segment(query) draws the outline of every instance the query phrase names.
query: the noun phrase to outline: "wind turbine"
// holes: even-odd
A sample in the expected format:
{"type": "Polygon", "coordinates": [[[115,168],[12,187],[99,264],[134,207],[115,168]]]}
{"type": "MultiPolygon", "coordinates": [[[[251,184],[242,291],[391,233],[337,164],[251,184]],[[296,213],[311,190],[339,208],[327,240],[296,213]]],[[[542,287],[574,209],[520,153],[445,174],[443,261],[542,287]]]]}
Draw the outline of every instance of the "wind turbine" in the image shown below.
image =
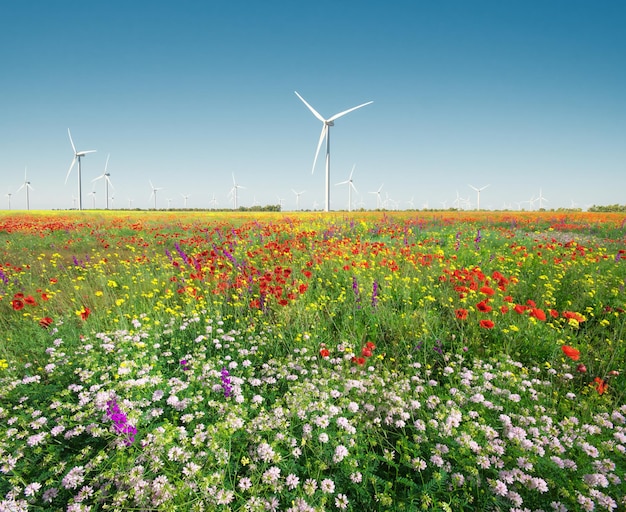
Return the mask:
{"type": "Polygon", "coordinates": [[[323,140],[326,139],[326,158],[325,167],[326,171],[325,186],[325,211],[329,211],[330,203],[330,127],[334,125],[335,120],[355,110],[370,104],[374,101],[370,101],[336,114],[327,119],[324,118],[296,92],[295,93],[299,99],[304,103],[317,119],[321,121],[323,125],[318,144],[312,168],[312,173],[314,172],[315,166],[323,140]]]}
{"type": "Polygon", "coordinates": [[[150,196],[150,200],[153,196],[154,198],[154,208],[156,211],[157,207],[157,191],[162,189],[164,187],[157,188],[156,189],[150,180],[149,181],[152,191],[150,196]]]}
{"type": "Polygon", "coordinates": [[[12,193],[9,191],[6,195],[8,199],[8,210],[11,210],[11,199],[12,193]]]}
{"type": "Polygon", "coordinates": [[[372,191],[368,193],[375,194],[376,196],[376,209],[380,209],[381,205],[381,197],[380,193],[384,185],[385,184],[381,184],[377,191],[372,191]]]}
{"type": "Polygon", "coordinates": [[[66,184],[73,167],[78,160],[78,188],[79,210],[82,210],[82,194],[81,171],[81,158],[87,154],[90,153],[96,152],[96,150],[78,151],[76,149],[72,139],[70,130],[68,127],[68,133],[70,141],[74,154],[72,162],[67,173],[65,182],[66,184]]]}
{"type": "Polygon", "coordinates": [[[190,194],[185,195],[181,193],[182,198],[183,196],[184,202],[184,208],[187,209],[187,201],[190,196],[190,194]]]}
{"type": "Polygon", "coordinates": [[[216,205],[217,207],[218,202],[216,198],[214,193],[212,194],[212,198],[210,202],[212,209],[215,209],[216,205]]]}
{"type": "Polygon", "coordinates": [[[479,212],[480,208],[480,192],[490,186],[489,184],[479,188],[477,188],[471,185],[467,185],[471,188],[477,192],[477,209],[479,212]]]}
{"type": "Polygon", "coordinates": [[[18,192],[24,188],[26,193],[27,210],[31,209],[30,208],[29,197],[29,190],[34,190],[31,186],[29,181],[27,179],[27,167],[25,167],[25,175],[24,182],[21,187],[17,189],[16,193],[18,192]]]}
{"type": "Polygon", "coordinates": [[[237,208],[237,190],[240,188],[246,188],[242,186],[237,184],[235,178],[234,173],[232,174],[233,180],[233,187],[230,192],[230,196],[231,194],[233,198],[233,205],[234,205],[233,209],[236,210],[237,208]]]}
{"type": "Polygon", "coordinates": [[[94,188],[88,195],[91,195],[92,197],[92,209],[95,209],[96,207],[96,192],[94,188]]]}
{"type": "Polygon", "coordinates": [[[301,195],[306,191],[296,192],[296,191],[292,189],[293,192],[296,196],[296,210],[299,210],[299,201],[300,195],[301,195]]]}
{"type": "Polygon", "coordinates": [[[542,190],[540,187],[539,195],[537,199],[537,200],[539,203],[539,210],[542,210],[543,208],[543,201],[549,202],[546,198],[542,196],[542,190]]]}
{"type": "Polygon", "coordinates": [[[101,179],[105,179],[105,187],[106,207],[107,211],[109,208],[109,185],[114,188],[111,182],[110,177],[110,173],[107,172],[108,164],[110,155],[108,153],[103,174],[91,181],[95,182],[101,179]]]}
{"type": "Polygon", "coordinates": [[[353,183],[352,177],[355,169],[355,164],[354,164],[351,171],[349,178],[345,181],[337,183],[336,186],[346,184],[348,185],[348,211],[351,212],[351,207],[352,203],[351,196],[352,188],[357,194],[358,192],[356,188],[353,183]]]}

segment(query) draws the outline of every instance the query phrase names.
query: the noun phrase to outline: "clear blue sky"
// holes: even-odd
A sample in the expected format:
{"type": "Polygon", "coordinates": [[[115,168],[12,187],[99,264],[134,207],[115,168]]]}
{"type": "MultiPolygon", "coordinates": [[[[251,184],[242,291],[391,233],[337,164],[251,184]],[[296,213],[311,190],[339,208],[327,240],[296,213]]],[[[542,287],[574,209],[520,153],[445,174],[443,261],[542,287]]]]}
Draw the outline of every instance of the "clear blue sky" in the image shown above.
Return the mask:
{"type": "MultiPolygon", "coordinates": [[[[347,179],[354,164],[355,204],[374,209],[378,187],[389,208],[451,207],[458,196],[476,207],[477,194],[467,185],[490,186],[481,192],[480,209],[525,208],[542,190],[545,208],[626,203],[626,2],[619,0],[461,0],[368,2],[358,1],[197,1],[105,2],[25,0],[5,3],[0,18],[0,208],[7,208],[10,191],[12,209],[25,209],[24,170],[28,167],[31,209],[71,208],[77,192],[76,167],[65,185],[65,177],[73,156],[67,133],[69,127],[78,150],[97,149],[83,159],[83,207],[92,207],[93,179],[102,174],[108,154],[115,207],[152,207],[150,179],[156,188],[158,208],[185,206],[192,207],[231,206],[232,173],[240,186],[237,205],[276,204],[282,199],[284,210],[296,209],[295,191],[305,191],[300,198],[301,209],[324,206],[324,148],[313,175],[310,170],[322,125],[293,93],[297,90],[324,118],[370,100],[374,103],[338,119],[331,131],[331,209],[347,209],[348,189],[334,184],[347,179]]],[[[96,182],[96,208],[105,207],[103,180],[96,182]]]]}

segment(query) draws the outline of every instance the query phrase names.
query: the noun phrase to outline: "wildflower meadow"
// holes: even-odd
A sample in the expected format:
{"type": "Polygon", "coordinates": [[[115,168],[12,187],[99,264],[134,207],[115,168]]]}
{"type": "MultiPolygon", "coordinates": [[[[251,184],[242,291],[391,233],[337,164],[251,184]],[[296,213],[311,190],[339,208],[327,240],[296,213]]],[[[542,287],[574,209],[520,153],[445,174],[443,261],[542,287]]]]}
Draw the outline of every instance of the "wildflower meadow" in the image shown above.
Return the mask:
{"type": "Polygon", "coordinates": [[[418,511],[626,511],[626,218],[625,214],[566,212],[363,212],[349,213],[119,212],[5,212],[0,215],[0,511],[418,511]]]}

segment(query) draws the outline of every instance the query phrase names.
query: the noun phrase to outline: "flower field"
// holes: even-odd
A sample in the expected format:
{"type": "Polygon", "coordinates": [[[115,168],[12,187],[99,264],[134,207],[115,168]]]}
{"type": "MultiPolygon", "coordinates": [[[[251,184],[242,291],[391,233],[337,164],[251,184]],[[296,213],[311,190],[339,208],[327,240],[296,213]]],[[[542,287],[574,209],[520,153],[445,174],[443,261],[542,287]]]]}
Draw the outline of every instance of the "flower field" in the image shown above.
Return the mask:
{"type": "Polygon", "coordinates": [[[452,212],[335,213],[335,214],[141,212],[0,214],[0,511],[161,511],[358,511],[475,510],[557,511],[626,510],[626,216],[619,214],[532,212],[452,212]]]}

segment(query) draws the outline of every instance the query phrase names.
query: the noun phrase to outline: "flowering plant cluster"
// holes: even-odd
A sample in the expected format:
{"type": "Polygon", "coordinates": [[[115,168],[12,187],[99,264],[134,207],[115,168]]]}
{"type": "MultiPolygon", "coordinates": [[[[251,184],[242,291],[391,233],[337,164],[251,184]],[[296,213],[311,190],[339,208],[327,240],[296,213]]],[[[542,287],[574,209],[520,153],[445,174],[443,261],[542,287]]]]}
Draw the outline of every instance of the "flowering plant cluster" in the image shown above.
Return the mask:
{"type": "Polygon", "coordinates": [[[626,258],[614,256],[623,245],[623,226],[609,219],[528,217],[510,219],[376,214],[352,218],[308,216],[224,219],[209,225],[204,217],[157,217],[153,217],[0,216],[0,229],[11,234],[12,251],[0,248],[0,496],[0,510],[126,510],[257,511],[408,510],[617,511],[626,508],[626,406],[624,399],[626,258]],[[24,266],[14,254],[38,254],[38,259],[24,266]]]}

